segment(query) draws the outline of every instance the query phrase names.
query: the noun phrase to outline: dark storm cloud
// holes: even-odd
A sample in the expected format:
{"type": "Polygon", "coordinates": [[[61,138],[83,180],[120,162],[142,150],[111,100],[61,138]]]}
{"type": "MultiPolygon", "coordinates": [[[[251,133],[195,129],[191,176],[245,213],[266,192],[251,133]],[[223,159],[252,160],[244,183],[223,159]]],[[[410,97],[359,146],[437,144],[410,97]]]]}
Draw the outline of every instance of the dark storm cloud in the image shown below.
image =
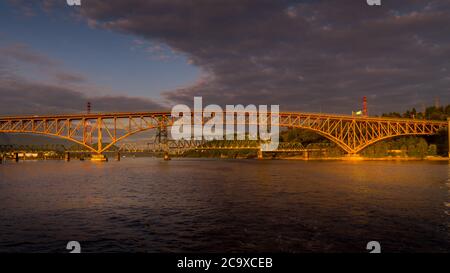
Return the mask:
{"type": "Polygon", "coordinates": [[[307,111],[348,112],[360,106],[362,96],[368,96],[372,113],[396,110],[432,103],[435,97],[440,97],[442,102],[450,102],[450,2],[445,0],[424,1],[414,0],[382,1],[382,7],[369,7],[364,0],[314,1],[269,1],[265,0],[239,1],[132,0],[128,1],[116,0],[84,0],[80,14],[98,26],[163,42],[188,55],[192,62],[203,70],[207,77],[196,85],[164,93],[165,97],[174,102],[190,103],[194,95],[203,95],[208,103],[231,103],[280,104],[282,109],[294,109],[307,111]]]}

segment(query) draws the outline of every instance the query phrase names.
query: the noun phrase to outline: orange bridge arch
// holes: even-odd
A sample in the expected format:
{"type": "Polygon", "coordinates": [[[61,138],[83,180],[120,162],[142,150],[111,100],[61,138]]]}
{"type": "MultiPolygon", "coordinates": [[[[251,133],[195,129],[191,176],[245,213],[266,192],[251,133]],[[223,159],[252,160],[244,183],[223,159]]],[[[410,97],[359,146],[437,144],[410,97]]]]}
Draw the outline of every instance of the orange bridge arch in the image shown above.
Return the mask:
{"type": "MultiPolygon", "coordinates": [[[[82,146],[95,153],[101,153],[106,151],[118,142],[130,136],[143,131],[158,128],[166,128],[172,126],[176,119],[171,116],[170,112],[129,112],[127,113],[111,113],[27,116],[0,117],[0,133],[19,133],[48,135],[69,140],[82,146]]],[[[449,126],[450,122],[440,121],[372,117],[294,112],[281,112],[279,116],[279,127],[299,128],[313,131],[327,138],[336,144],[349,154],[355,154],[373,143],[393,137],[407,135],[430,135],[435,134],[441,129],[449,126]]],[[[208,119],[203,119],[204,123],[208,119]]]]}

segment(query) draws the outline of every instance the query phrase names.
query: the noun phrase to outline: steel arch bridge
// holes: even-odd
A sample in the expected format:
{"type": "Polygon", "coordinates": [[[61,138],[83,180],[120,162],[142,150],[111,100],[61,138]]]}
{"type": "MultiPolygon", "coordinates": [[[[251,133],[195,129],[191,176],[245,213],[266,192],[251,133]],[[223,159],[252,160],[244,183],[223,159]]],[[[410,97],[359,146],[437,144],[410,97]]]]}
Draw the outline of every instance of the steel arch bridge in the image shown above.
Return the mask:
{"type": "MultiPolygon", "coordinates": [[[[170,112],[130,112],[128,113],[105,113],[29,116],[0,117],[0,133],[16,133],[39,134],[67,139],[85,147],[91,152],[99,154],[106,151],[120,141],[130,136],[143,131],[153,129],[166,129],[174,124],[177,119],[172,117],[170,112]]],[[[313,131],[327,138],[336,144],[349,154],[355,154],[370,145],[381,140],[399,136],[412,135],[431,135],[437,133],[441,128],[449,127],[450,121],[440,121],[370,117],[328,114],[291,112],[281,112],[279,116],[279,127],[299,128],[313,131]]],[[[208,122],[204,117],[202,123],[208,122]]],[[[247,124],[247,118],[243,122],[247,124]]],[[[268,113],[268,118],[272,114],[268,113]]]]}

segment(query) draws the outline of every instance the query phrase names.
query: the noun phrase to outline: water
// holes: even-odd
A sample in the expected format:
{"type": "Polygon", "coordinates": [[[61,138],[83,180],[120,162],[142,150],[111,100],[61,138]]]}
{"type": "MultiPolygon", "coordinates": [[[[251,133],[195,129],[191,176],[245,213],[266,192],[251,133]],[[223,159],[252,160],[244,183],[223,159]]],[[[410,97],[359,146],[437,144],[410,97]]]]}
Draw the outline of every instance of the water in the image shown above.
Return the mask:
{"type": "Polygon", "coordinates": [[[450,252],[449,190],[450,182],[450,165],[446,162],[341,162],[178,159],[169,162],[148,158],[129,158],[119,162],[111,161],[107,163],[48,161],[9,162],[0,166],[0,252],[68,252],[65,248],[68,241],[80,241],[83,252],[306,252],[365,252],[367,241],[380,241],[383,252],[450,252]]]}

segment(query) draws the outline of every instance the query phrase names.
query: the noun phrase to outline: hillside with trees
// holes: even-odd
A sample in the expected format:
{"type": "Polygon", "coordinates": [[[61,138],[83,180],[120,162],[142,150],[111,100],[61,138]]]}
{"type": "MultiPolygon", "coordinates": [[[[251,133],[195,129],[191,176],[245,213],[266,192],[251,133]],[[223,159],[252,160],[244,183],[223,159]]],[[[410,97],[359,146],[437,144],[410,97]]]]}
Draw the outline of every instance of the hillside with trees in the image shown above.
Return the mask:
{"type": "Polygon", "coordinates": [[[416,119],[439,120],[447,120],[448,117],[450,117],[450,104],[446,106],[441,106],[439,107],[433,106],[425,108],[425,110],[421,112],[418,112],[415,108],[409,109],[403,113],[394,112],[386,113],[382,114],[382,117],[386,117],[409,118],[416,119]]]}

